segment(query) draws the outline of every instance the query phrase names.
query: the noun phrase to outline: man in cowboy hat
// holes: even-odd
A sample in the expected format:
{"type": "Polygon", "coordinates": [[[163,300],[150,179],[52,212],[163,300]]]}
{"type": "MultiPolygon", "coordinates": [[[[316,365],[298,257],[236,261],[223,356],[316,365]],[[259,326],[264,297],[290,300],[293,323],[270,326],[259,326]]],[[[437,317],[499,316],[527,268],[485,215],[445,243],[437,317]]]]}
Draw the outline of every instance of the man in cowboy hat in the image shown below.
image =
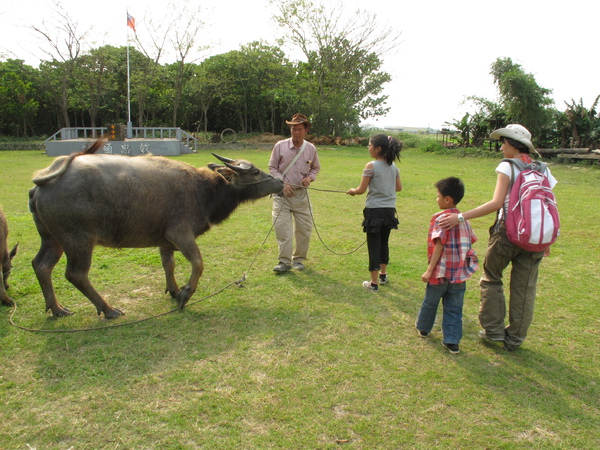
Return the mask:
{"type": "Polygon", "coordinates": [[[286,121],[290,128],[291,137],[276,143],[273,149],[269,164],[269,170],[271,175],[284,182],[284,189],[282,193],[273,196],[274,201],[272,214],[276,238],[279,248],[279,263],[272,269],[279,274],[289,271],[292,267],[297,270],[303,270],[309,247],[312,230],[312,218],[308,194],[306,188],[315,180],[320,168],[316,147],[311,143],[305,140],[311,125],[307,117],[302,114],[295,114],[290,121],[286,121]],[[293,252],[293,240],[295,236],[296,248],[293,252]]]}

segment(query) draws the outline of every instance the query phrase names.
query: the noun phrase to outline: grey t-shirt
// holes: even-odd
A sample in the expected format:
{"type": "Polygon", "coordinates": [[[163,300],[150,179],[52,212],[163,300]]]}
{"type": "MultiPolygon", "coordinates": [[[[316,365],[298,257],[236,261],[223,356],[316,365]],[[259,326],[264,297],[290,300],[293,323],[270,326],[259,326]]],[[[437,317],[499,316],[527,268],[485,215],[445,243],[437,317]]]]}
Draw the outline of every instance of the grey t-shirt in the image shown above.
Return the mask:
{"type": "Polygon", "coordinates": [[[399,171],[395,164],[388,165],[385,161],[380,161],[376,160],[372,162],[373,164],[373,169],[363,169],[363,177],[371,177],[368,190],[365,206],[368,208],[395,208],[396,204],[396,180],[399,176],[399,171]]]}

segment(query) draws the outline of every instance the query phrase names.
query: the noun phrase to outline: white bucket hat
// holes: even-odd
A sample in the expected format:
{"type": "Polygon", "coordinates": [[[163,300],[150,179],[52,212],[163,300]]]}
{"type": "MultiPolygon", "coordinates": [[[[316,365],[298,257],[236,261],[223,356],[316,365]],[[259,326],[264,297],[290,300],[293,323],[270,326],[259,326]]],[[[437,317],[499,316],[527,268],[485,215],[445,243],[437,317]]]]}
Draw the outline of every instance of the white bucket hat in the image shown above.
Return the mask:
{"type": "Polygon", "coordinates": [[[505,128],[501,128],[494,131],[490,134],[490,139],[500,139],[500,137],[505,137],[513,139],[525,145],[533,152],[537,153],[531,141],[532,136],[530,132],[523,126],[519,124],[508,124],[505,128]]]}

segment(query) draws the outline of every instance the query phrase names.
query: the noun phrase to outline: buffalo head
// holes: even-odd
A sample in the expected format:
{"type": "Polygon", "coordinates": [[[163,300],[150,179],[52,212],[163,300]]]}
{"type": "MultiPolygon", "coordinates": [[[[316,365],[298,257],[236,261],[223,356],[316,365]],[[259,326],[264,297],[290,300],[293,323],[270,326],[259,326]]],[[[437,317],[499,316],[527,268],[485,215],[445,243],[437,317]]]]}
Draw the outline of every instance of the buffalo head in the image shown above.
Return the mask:
{"type": "Polygon", "coordinates": [[[279,193],[283,190],[283,182],[264,172],[248,161],[239,159],[235,160],[217,155],[213,153],[215,157],[225,164],[225,166],[217,164],[209,164],[208,167],[222,176],[235,187],[239,187],[243,189],[247,189],[251,188],[256,191],[257,198],[270,194],[279,193]]]}

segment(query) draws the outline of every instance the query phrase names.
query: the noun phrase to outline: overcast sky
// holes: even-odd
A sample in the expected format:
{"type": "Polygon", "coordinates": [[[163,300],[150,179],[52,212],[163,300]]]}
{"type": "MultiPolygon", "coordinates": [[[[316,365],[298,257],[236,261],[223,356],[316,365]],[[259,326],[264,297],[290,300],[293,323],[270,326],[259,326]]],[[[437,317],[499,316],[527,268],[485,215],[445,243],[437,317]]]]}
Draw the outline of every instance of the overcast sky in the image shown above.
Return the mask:
{"type": "MultiPolygon", "coordinates": [[[[538,0],[501,1],[471,0],[414,0],[410,2],[399,0],[340,0],[347,12],[351,13],[359,8],[376,14],[382,23],[397,27],[402,33],[402,42],[395,53],[384,58],[384,70],[392,75],[393,81],[385,86],[390,111],[387,116],[369,123],[380,126],[424,127],[441,128],[445,122],[459,118],[473,107],[462,103],[466,96],[474,95],[496,100],[497,92],[489,72],[491,64],[499,57],[509,57],[534,76],[539,85],[552,90],[556,108],[564,111],[564,101],[583,99],[584,106],[589,108],[600,91],[600,60],[596,46],[600,40],[600,3],[596,0],[571,0],[567,2],[542,2],[538,0]]],[[[238,49],[241,45],[261,39],[270,44],[282,33],[271,21],[273,9],[268,0],[188,0],[193,4],[202,6],[203,14],[198,18],[206,23],[199,45],[211,45],[211,49],[202,53],[204,57],[238,49]]],[[[160,19],[168,2],[163,0],[104,0],[100,2],[89,2],[78,0],[61,0],[61,4],[78,26],[79,31],[91,29],[89,39],[93,47],[109,44],[119,46],[127,44],[126,10],[136,19],[138,32],[143,34],[146,18],[160,19]]],[[[35,67],[46,56],[39,50],[40,42],[31,30],[32,25],[40,26],[42,21],[52,24],[54,5],[47,0],[5,1],[0,7],[0,59],[18,58],[35,67]]],[[[291,51],[284,49],[289,57],[291,51]]]]}

